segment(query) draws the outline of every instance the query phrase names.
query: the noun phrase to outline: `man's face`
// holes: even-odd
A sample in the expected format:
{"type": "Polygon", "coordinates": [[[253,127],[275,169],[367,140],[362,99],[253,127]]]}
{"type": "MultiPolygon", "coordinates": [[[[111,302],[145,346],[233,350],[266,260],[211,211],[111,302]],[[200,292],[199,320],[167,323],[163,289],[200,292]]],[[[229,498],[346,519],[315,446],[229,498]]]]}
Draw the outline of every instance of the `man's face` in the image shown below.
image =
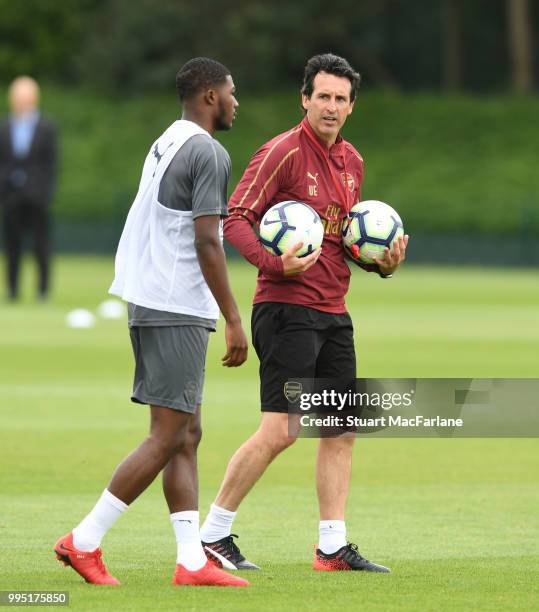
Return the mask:
{"type": "Polygon", "coordinates": [[[11,86],[9,94],[9,100],[11,111],[15,114],[22,115],[32,111],[38,107],[39,91],[37,84],[31,79],[26,77],[22,77],[15,80],[11,86]]]}
{"type": "Polygon", "coordinates": [[[217,90],[219,95],[218,108],[218,114],[216,120],[216,130],[230,130],[234,121],[236,116],[236,109],[238,108],[239,104],[235,97],[235,86],[232,78],[229,74],[226,78],[226,82],[217,90]]]}
{"type": "Polygon", "coordinates": [[[348,78],[337,76],[320,71],[315,77],[313,83],[313,91],[311,97],[302,94],[302,104],[307,113],[309,123],[318,136],[329,144],[334,143],[341,128],[352,111],[354,104],[350,99],[351,91],[351,83],[348,78]]]}

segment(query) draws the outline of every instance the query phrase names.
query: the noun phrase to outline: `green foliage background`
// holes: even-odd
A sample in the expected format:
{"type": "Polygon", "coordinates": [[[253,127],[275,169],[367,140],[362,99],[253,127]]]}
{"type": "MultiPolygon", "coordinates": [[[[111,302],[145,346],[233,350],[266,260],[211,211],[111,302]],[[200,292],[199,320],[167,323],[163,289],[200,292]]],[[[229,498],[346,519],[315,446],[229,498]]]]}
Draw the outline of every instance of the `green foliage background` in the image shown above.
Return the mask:
{"type": "MultiPolygon", "coordinates": [[[[445,233],[530,234],[539,231],[537,199],[539,176],[535,171],[538,134],[539,99],[504,96],[475,97],[469,96],[448,97],[431,94],[399,94],[360,92],[356,107],[345,128],[345,135],[364,156],[366,167],[363,198],[387,200],[398,209],[411,233],[434,230],[445,233]]],[[[61,175],[55,205],[57,219],[70,222],[111,221],[121,225],[136,192],[143,160],[152,142],[181,112],[174,93],[155,95],[106,96],[79,89],[75,90],[56,87],[44,87],[43,105],[59,124],[62,142],[61,175]]],[[[237,121],[231,132],[216,134],[232,156],[233,172],[230,188],[234,187],[254,151],[269,138],[300,121],[299,95],[292,91],[257,97],[246,96],[240,87],[238,94],[240,105],[237,121]]]]}
{"type": "MultiPolygon", "coordinates": [[[[446,1],[423,0],[360,2],[353,0],[333,0],[330,7],[324,0],[310,0],[308,4],[283,0],[136,0],[26,0],[22,1],[0,0],[0,39],[0,78],[10,79],[20,72],[29,72],[40,78],[118,91],[146,91],[150,88],[166,89],[171,75],[190,57],[203,54],[220,59],[232,69],[243,86],[262,91],[298,82],[307,58],[316,53],[331,51],[344,55],[362,72],[367,83],[406,89],[438,88],[441,81],[446,1]]],[[[509,82],[509,63],[506,40],[506,0],[451,0],[458,3],[461,53],[464,58],[463,83],[465,88],[478,91],[503,89],[509,82]]],[[[539,11],[531,10],[531,29],[538,31],[539,11]]]]}
{"type": "MultiPolygon", "coordinates": [[[[239,120],[231,133],[217,135],[231,153],[233,165],[232,189],[253,152],[266,140],[300,121],[298,92],[306,57],[329,50],[344,55],[363,75],[363,84],[355,112],[344,132],[367,160],[363,197],[386,200],[399,210],[410,233],[474,234],[534,237],[539,230],[538,179],[535,170],[539,102],[536,96],[517,98],[507,94],[511,73],[508,48],[506,0],[376,1],[334,0],[330,9],[324,0],[311,0],[307,7],[299,2],[254,0],[136,0],[27,0],[20,2],[0,0],[0,97],[5,98],[5,87],[14,76],[28,72],[43,84],[43,109],[55,118],[61,131],[61,175],[55,205],[56,219],[64,229],[71,223],[91,235],[90,222],[101,224],[109,245],[114,244],[137,187],[141,165],[150,144],[180,113],[174,90],[174,73],[188,59],[199,54],[218,58],[231,68],[241,103],[239,120]],[[446,8],[450,5],[458,6],[463,94],[439,95],[443,80],[446,8]]],[[[529,25],[533,37],[539,29],[539,12],[532,2],[529,25]]],[[[532,51],[537,65],[539,51],[534,39],[532,51]]]]}

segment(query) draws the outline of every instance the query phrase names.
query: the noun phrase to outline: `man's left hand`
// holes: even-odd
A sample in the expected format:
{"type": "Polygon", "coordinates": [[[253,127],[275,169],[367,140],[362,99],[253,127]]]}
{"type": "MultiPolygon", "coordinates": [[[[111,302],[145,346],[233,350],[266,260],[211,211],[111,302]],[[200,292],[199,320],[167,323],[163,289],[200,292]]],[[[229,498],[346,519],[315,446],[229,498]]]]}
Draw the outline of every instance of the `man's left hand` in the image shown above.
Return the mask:
{"type": "Polygon", "coordinates": [[[394,242],[391,249],[387,248],[384,251],[382,259],[374,258],[374,262],[378,265],[380,272],[385,275],[389,275],[394,273],[405,258],[405,253],[409,238],[408,234],[397,238],[394,242]]]}

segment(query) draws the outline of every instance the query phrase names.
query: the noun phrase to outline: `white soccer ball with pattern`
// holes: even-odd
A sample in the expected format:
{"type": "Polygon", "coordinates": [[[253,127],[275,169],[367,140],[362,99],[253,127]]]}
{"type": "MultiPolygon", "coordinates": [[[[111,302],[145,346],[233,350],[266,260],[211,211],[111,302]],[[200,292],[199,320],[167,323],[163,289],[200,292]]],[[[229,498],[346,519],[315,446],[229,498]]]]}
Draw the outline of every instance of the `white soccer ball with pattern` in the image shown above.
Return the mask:
{"type": "Polygon", "coordinates": [[[295,256],[302,257],[308,255],[320,247],[323,239],[324,229],[322,222],[317,212],[307,204],[297,201],[284,201],[273,206],[267,211],[260,222],[259,237],[262,244],[267,250],[277,256],[281,255],[299,242],[304,244],[295,256]]]}
{"type": "Polygon", "coordinates": [[[349,213],[348,222],[343,232],[343,241],[345,249],[353,259],[358,259],[364,263],[369,264],[375,263],[374,258],[382,259],[386,247],[391,248],[395,240],[404,234],[403,223],[397,212],[390,206],[384,202],[373,200],[366,200],[353,206],[349,213]]]}

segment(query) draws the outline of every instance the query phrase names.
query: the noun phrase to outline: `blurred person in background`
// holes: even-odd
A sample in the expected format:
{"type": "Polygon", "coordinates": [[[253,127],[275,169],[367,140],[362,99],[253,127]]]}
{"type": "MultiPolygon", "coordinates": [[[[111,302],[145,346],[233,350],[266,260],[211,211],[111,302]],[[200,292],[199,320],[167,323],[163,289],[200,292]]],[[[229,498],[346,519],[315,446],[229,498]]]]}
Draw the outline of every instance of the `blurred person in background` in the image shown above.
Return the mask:
{"type": "Polygon", "coordinates": [[[39,270],[38,299],[45,300],[49,290],[49,260],[50,256],[49,229],[50,204],[55,187],[57,170],[57,130],[50,119],[42,115],[39,109],[39,86],[35,80],[27,76],[19,76],[9,86],[8,99],[11,113],[0,122],[0,205],[2,209],[4,240],[7,263],[6,267],[8,298],[14,302],[19,296],[19,271],[24,235],[28,230],[33,233],[35,253],[39,270]]]}

